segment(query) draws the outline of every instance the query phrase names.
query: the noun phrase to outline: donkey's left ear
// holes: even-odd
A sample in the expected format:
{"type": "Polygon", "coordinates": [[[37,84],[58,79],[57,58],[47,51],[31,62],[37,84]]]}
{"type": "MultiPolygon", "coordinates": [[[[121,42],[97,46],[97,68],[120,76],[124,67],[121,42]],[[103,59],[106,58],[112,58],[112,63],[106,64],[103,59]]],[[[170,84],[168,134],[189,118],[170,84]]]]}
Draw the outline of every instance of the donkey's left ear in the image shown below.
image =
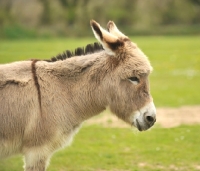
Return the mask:
{"type": "Polygon", "coordinates": [[[90,23],[95,36],[97,39],[102,45],[105,50],[108,54],[113,55],[115,54],[118,48],[124,46],[124,41],[118,38],[117,36],[113,35],[101,27],[96,21],[92,20],[91,19],[90,23]]]}
{"type": "Polygon", "coordinates": [[[119,31],[117,27],[113,21],[109,21],[107,25],[107,28],[110,33],[115,36],[119,38],[126,39],[130,39],[128,37],[121,32],[119,31]]]}

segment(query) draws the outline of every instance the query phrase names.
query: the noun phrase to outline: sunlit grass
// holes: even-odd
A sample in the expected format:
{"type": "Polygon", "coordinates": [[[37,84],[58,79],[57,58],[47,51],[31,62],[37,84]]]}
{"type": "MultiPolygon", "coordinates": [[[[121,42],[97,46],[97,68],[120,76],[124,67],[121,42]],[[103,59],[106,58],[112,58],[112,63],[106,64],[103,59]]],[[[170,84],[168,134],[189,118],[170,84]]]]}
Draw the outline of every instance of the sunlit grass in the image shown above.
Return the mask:
{"type": "MultiPolygon", "coordinates": [[[[198,139],[200,127],[198,126],[182,126],[175,128],[166,129],[162,128],[153,128],[152,130],[140,133],[135,132],[130,129],[120,128],[107,128],[92,126],[87,127],[85,126],[79,133],[70,147],[56,153],[53,157],[48,171],[147,171],[167,171],[184,170],[182,171],[198,170],[200,158],[199,152],[200,150],[200,139],[198,139]]],[[[21,157],[15,157],[0,162],[0,171],[18,171],[22,170],[22,165],[23,165],[21,157]]]]}
{"type": "MultiPolygon", "coordinates": [[[[197,170],[200,168],[200,157],[199,153],[200,149],[200,141],[199,137],[200,127],[198,126],[182,126],[175,128],[166,129],[158,127],[146,132],[140,133],[133,132],[131,129],[97,127],[93,126],[84,127],[76,137],[74,143],[69,147],[55,154],[53,157],[48,171],[140,171],[171,171],[180,170],[184,171],[197,170]]],[[[132,40],[136,42],[147,55],[152,63],[154,70],[150,77],[151,86],[151,90],[156,106],[170,106],[193,105],[200,104],[199,88],[200,84],[200,36],[194,37],[132,37],[132,40]]],[[[29,40],[21,40],[9,41],[11,40],[0,41],[0,63],[5,63],[20,60],[32,59],[36,58],[43,59],[47,59],[67,49],[72,50],[78,46],[84,46],[97,40],[93,38],[79,39],[67,39],[61,39],[29,40]]],[[[21,157],[16,157],[0,161],[0,171],[21,171],[23,163],[21,157]]]]}

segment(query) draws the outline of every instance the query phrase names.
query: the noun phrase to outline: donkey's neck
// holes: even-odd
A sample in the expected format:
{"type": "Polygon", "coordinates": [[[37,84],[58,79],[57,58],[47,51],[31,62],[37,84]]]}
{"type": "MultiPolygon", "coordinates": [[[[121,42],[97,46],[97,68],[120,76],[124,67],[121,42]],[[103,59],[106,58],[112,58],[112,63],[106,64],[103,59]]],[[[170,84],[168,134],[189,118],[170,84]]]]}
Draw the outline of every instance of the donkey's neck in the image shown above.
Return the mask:
{"type": "MultiPolygon", "coordinates": [[[[99,70],[104,66],[100,66],[106,61],[106,59],[104,52],[97,52],[99,53],[92,54],[86,55],[88,56],[73,57],[63,61],[58,61],[53,63],[45,62],[45,61],[37,63],[37,67],[38,74],[42,76],[45,83],[45,81],[49,82],[50,87],[46,87],[49,88],[54,97],[58,99],[62,99],[63,112],[66,113],[68,118],[74,118],[69,122],[74,122],[71,124],[79,124],[85,120],[89,118],[102,112],[107,106],[106,102],[106,98],[101,94],[105,94],[101,85],[101,73],[97,70],[99,70]]],[[[44,84],[41,81],[40,84],[44,84]]],[[[41,94],[44,92],[41,90],[41,94]]]]}

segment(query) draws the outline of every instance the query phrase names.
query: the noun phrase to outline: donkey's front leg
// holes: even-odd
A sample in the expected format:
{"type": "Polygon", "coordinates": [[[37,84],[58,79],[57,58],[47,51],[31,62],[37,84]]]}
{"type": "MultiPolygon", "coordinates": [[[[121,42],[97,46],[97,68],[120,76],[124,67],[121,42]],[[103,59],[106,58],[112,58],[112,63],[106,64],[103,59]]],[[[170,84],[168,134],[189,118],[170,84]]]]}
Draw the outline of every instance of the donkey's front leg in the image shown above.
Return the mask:
{"type": "Polygon", "coordinates": [[[24,169],[26,171],[45,171],[49,163],[49,162],[51,155],[45,155],[41,149],[41,151],[34,149],[35,150],[30,150],[29,152],[25,154],[25,158],[24,160],[25,164],[24,169]]]}

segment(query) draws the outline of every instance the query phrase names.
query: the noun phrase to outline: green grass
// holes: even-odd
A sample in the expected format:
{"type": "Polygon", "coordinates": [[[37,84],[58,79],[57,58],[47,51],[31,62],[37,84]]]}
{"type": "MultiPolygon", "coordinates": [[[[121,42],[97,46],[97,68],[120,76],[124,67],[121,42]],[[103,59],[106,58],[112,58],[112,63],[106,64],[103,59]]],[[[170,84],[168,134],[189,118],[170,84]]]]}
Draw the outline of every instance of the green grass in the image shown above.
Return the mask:
{"type": "MultiPolygon", "coordinates": [[[[182,126],[175,128],[166,129],[162,128],[154,128],[149,131],[139,133],[130,129],[114,128],[107,128],[92,126],[83,127],[70,147],[56,153],[52,159],[48,171],[148,171],[173,171],[177,170],[182,171],[193,171],[198,170],[200,158],[199,152],[200,150],[200,142],[199,135],[200,127],[194,125],[192,126],[182,126]]],[[[4,160],[0,162],[0,171],[21,171],[23,163],[21,157],[15,157],[13,158],[4,160]]]]}
{"type": "MultiPolygon", "coordinates": [[[[198,124],[193,126],[183,126],[167,129],[156,127],[149,131],[140,133],[133,132],[131,129],[113,128],[106,128],[95,126],[83,127],[76,137],[74,143],[70,147],[56,153],[53,157],[48,171],[140,171],[173,171],[177,170],[184,171],[193,171],[200,170],[200,141],[199,137],[200,127],[198,124]]],[[[136,42],[147,55],[152,63],[154,70],[150,77],[151,86],[151,90],[156,106],[168,106],[195,105],[200,104],[200,97],[199,93],[200,83],[200,36],[192,37],[132,37],[132,40],[136,42]]],[[[94,38],[78,39],[69,39],[64,39],[27,40],[17,40],[13,41],[9,40],[0,41],[0,63],[5,63],[20,60],[36,58],[42,59],[49,58],[67,49],[73,49],[78,46],[83,46],[96,40],[94,38]]],[[[0,171],[22,171],[23,162],[20,156],[0,161],[0,171]]]]}

